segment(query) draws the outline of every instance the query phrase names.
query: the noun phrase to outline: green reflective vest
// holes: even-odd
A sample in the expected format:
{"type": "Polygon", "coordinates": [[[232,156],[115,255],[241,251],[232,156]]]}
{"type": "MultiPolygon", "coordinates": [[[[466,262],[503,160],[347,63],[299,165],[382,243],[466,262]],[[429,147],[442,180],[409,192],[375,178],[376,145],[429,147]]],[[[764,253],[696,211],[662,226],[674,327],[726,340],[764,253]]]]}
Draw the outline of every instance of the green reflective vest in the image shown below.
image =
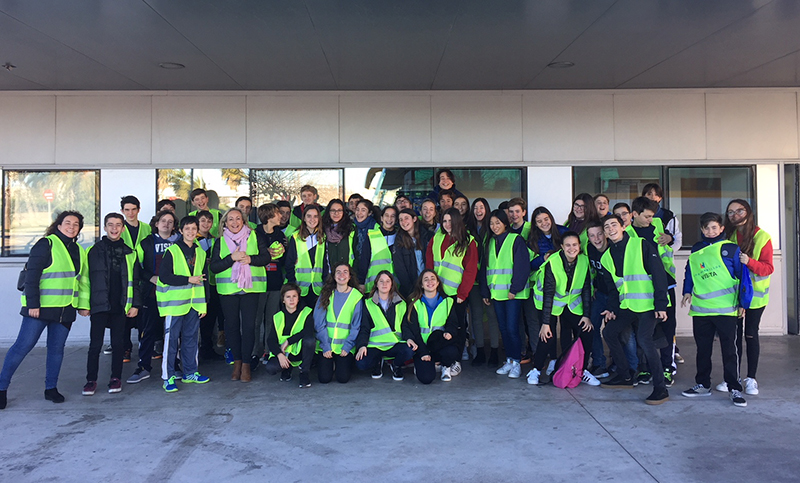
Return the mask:
{"type": "MultiPolygon", "coordinates": [[[[204,285],[189,284],[181,286],[171,286],[163,283],[159,277],[156,289],[156,299],[160,317],[186,315],[192,308],[200,314],[207,313],[206,297],[204,285]]],[[[178,244],[184,242],[180,240],[167,249],[167,253],[170,253],[173,261],[173,270],[175,275],[186,276],[202,276],[206,261],[206,252],[195,242],[194,248],[195,252],[195,262],[194,271],[190,273],[188,265],[181,248],[178,244]]]]}
{"type": "MultiPolygon", "coordinates": [[[[290,330],[290,335],[284,335],[285,323],[285,315],[283,311],[278,311],[273,317],[273,322],[279,345],[281,345],[291,337],[295,336],[303,331],[307,319],[312,313],[312,309],[308,307],[304,307],[300,312],[290,330]]],[[[287,356],[292,356],[296,357],[301,354],[302,346],[302,338],[287,347],[284,352],[287,356]]],[[[293,367],[301,366],[302,360],[290,361],[293,367]]],[[[276,357],[278,354],[271,354],[272,357],[276,357]]]]}
{"type": "Polygon", "coordinates": [[[532,228],[531,222],[527,221],[524,221],[520,232],[518,235],[522,237],[524,241],[528,242],[527,241],[529,237],[531,230],[531,226],[532,228]]]}
{"type": "MultiPolygon", "coordinates": [[[[266,268],[249,265],[252,281],[252,288],[239,289],[237,281],[232,281],[232,267],[224,271],[214,275],[215,282],[219,295],[230,295],[243,291],[247,293],[262,293],[266,292],[266,268]]],[[[256,231],[251,231],[246,244],[246,254],[251,256],[259,254],[256,231]]],[[[231,254],[228,245],[223,237],[216,242],[220,244],[219,257],[223,259],[231,254]]]]}
{"type": "MultiPolygon", "coordinates": [[[[442,244],[446,236],[438,229],[433,238],[433,244],[432,248],[434,264],[433,269],[441,279],[444,293],[449,296],[455,296],[462,281],[464,269],[463,264],[463,260],[466,254],[466,250],[460,255],[455,255],[455,244],[451,244],[445,251],[444,256],[442,256],[442,244]]],[[[468,234],[468,244],[473,242],[473,237],[468,234]]]]}
{"type": "MultiPolygon", "coordinates": [[[[76,270],[66,247],[57,234],[47,235],[51,250],[51,264],[43,270],[39,283],[39,307],[34,308],[51,307],[64,307],[71,306],[81,309],[89,309],[89,305],[84,305],[80,296],[80,281],[87,276],[87,264],[86,251],[78,244],[78,248],[80,255],[80,267],[76,270]]],[[[21,305],[27,308],[25,293],[21,297],[21,305]]]]}
{"type": "MultiPolygon", "coordinates": [[[[513,233],[508,233],[501,247],[498,255],[496,248],[496,242],[495,237],[492,237],[488,245],[488,253],[486,269],[486,277],[491,299],[501,301],[509,300],[509,296],[513,274],[514,263],[513,256],[513,246],[516,239],[521,236],[513,233]]],[[[530,295],[530,291],[529,284],[526,282],[525,288],[516,294],[514,298],[522,300],[528,299],[530,295]]]]}
{"type": "MultiPolygon", "coordinates": [[[[540,266],[536,271],[532,271],[529,280],[529,287],[530,285],[535,307],[538,311],[543,309],[543,281],[545,269],[545,265],[549,262],[550,256],[540,266]]],[[[528,246],[529,256],[529,262],[531,262],[539,255],[528,246]]]]}
{"type": "Polygon", "coordinates": [[[417,313],[418,317],[418,321],[423,342],[427,343],[429,337],[431,333],[437,330],[444,331],[447,320],[454,303],[454,298],[445,297],[441,303],[435,309],[429,321],[427,307],[422,300],[417,300],[414,304],[414,309],[417,313]]]}
{"type": "Polygon", "coordinates": [[[651,277],[644,269],[642,243],[647,242],[643,238],[629,238],[625,250],[624,256],[623,277],[618,277],[610,249],[605,252],[601,259],[602,265],[611,275],[619,294],[620,308],[639,313],[655,310],[654,301],[654,288],[651,277]]]}
{"type": "Polygon", "coordinates": [[[126,221],[123,226],[123,230],[121,234],[121,238],[128,247],[135,250],[140,245],[141,241],[152,233],[150,225],[143,223],[140,220],[139,225],[139,229],[137,234],[137,238],[135,242],[132,239],[126,221]]]}
{"type": "Polygon", "coordinates": [[[381,307],[370,298],[365,301],[365,306],[370,315],[373,322],[373,327],[370,333],[368,345],[369,348],[376,348],[385,351],[390,349],[398,343],[403,342],[401,327],[402,320],[405,315],[407,310],[407,306],[405,301],[401,301],[395,305],[395,316],[393,324],[390,325],[381,307]]]}
{"type": "Polygon", "coordinates": [[[555,316],[562,315],[565,306],[569,309],[571,313],[580,316],[584,315],[581,296],[585,280],[588,274],[589,266],[589,261],[587,256],[582,253],[578,254],[571,284],[567,287],[568,280],[560,250],[547,259],[552,260],[550,267],[555,279],[556,285],[551,314],[555,316]]]}
{"type": "MultiPolygon", "coordinates": [[[[126,302],[124,308],[125,314],[132,308],[134,283],[133,279],[134,269],[134,265],[137,261],[137,254],[133,252],[126,255],[125,259],[126,263],[127,275],[126,302]]],[[[81,277],[80,284],[80,294],[79,296],[81,308],[91,308],[91,286],[89,273],[91,273],[91,267],[88,267],[87,276],[81,277]]],[[[87,260],[90,253],[96,246],[95,244],[87,250],[87,260]]]]}
{"type": "Polygon", "coordinates": [[[731,316],[736,316],[738,309],[738,280],[732,277],[723,260],[720,251],[725,242],[717,242],[691,254],[688,261],[691,272],[693,285],[691,305],[688,315],[697,316],[714,316],[718,315],[731,316]]]}
{"type": "MultiPolygon", "coordinates": [[[[658,239],[661,235],[665,234],[663,222],[660,218],[654,218],[652,220],[652,224],[654,228],[654,237],[652,241],[657,245],[659,256],[666,271],[674,280],[676,276],[676,268],[674,262],[674,252],[672,247],[668,245],[662,245],[658,244],[658,239]]],[[[631,223],[625,230],[631,238],[637,238],[639,237],[631,223]]]]}
{"type": "MultiPolygon", "coordinates": [[[[220,236],[219,229],[219,224],[221,213],[218,209],[208,208],[206,209],[211,213],[213,221],[212,222],[212,226],[209,231],[210,235],[214,238],[218,238],[220,236]]],[[[199,211],[200,210],[196,210],[189,213],[189,216],[196,216],[199,211]]]]}
{"type": "MultiPolygon", "coordinates": [[[[750,270],[750,275],[753,288],[753,297],[750,306],[751,309],[760,308],[766,306],[769,301],[770,275],[763,276],[759,276],[750,270]]],[[[761,228],[754,234],[754,249],[752,258],[758,260],[762,251],[765,246],[771,239],[770,235],[761,228]]],[[[735,231],[730,241],[738,244],[736,232],[735,231]]]]}
{"type": "Polygon", "coordinates": [[[297,256],[297,261],[295,267],[295,278],[297,283],[301,290],[301,296],[306,296],[311,288],[314,294],[319,295],[323,286],[322,273],[325,254],[325,244],[323,239],[319,235],[315,251],[315,257],[313,263],[311,259],[307,241],[300,238],[299,231],[292,236],[291,241],[295,244],[297,256]]]}
{"type": "Polygon", "coordinates": [[[393,268],[392,255],[387,241],[380,228],[376,228],[368,231],[368,239],[370,244],[371,254],[371,258],[367,273],[365,284],[365,291],[370,291],[374,285],[376,279],[381,270],[387,270],[393,274],[393,268]]]}
{"type": "MultiPolygon", "coordinates": [[[[345,342],[349,336],[352,322],[356,306],[361,300],[363,296],[359,291],[352,288],[337,318],[334,312],[333,301],[334,296],[332,293],[326,314],[326,324],[328,336],[331,342],[331,351],[336,355],[341,354],[345,342]]],[[[317,345],[317,352],[322,351],[318,340],[317,345]]],[[[352,347],[351,352],[355,352],[355,347],[352,347]]]]}
{"type": "Polygon", "coordinates": [[[287,227],[285,228],[284,235],[288,238],[297,233],[302,223],[302,220],[294,214],[294,209],[292,209],[287,227]]]}

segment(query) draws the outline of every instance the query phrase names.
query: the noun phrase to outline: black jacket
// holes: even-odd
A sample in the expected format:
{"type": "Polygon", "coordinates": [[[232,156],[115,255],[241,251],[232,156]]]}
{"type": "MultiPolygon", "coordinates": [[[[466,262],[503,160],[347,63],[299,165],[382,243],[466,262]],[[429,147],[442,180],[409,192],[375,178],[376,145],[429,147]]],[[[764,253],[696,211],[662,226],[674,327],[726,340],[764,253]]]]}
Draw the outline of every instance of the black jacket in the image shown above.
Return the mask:
{"type": "MultiPolygon", "coordinates": [[[[654,288],[654,303],[656,311],[666,311],[668,303],[667,284],[667,275],[658,253],[651,243],[644,242],[642,246],[643,265],[646,272],[651,276],[654,288]]],[[[630,239],[628,234],[624,232],[622,240],[617,244],[609,240],[609,249],[618,278],[623,276],[624,257],[626,246],[630,239]]],[[[605,285],[609,288],[607,309],[616,314],[619,310],[619,294],[610,272],[605,271],[603,275],[605,279],[605,285]]]]}
{"type": "MultiPolygon", "coordinates": [[[[362,312],[362,318],[358,336],[357,336],[355,345],[356,349],[360,349],[362,347],[367,347],[372,329],[374,328],[374,322],[370,313],[365,306],[362,312]]],[[[377,305],[386,318],[386,319],[392,328],[396,315],[396,307],[402,300],[401,296],[395,295],[395,297],[390,304],[388,310],[384,311],[378,302],[377,305]]],[[[376,292],[372,300],[377,302],[378,296],[376,292]]]]}
{"type": "MultiPolygon", "coordinates": [[[[397,241],[391,248],[394,273],[398,283],[397,289],[404,298],[408,299],[419,276],[419,273],[415,249],[408,249],[401,247],[397,241]]],[[[425,250],[422,248],[423,266],[424,262],[425,250]]]]}
{"type": "MultiPolygon", "coordinates": [[[[222,244],[226,243],[224,237],[220,237],[214,244],[209,255],[209,268],[211,275],[223,272],[231,268],[234,263],[230,254],[223,258],[220,258],[220,248],[222,244]]],[[[258,253],[250,256],[251,260],[250,265],[258,267],[265,267],[271,260],[265,237],[256,236],[258,253]]]]}
{"type": "MultiPolygon", "coordinates": [[[[417,311],[413,305],[409,304],[406,317],[403,318],[402,327],[402,338],[406,340],[412,339],[418,346],[418,348],[415,352],[415,357],[420,356],[430,355],[430,351],[422,338],[417,311]]],[[[454,305],[449,314],[445,324],[444,332],[449,333],[455,337],[458,331],[458,323],[454,305]]]]}
{"type": "MultiPolygon", "coordinates": [[[[128,271],[125,257],[135,252],[120,239],[118,244],[113,243],[105,236],[88,250],[87,257],[90,286],[90,309],[93,314],[111,311],[115,307],[125,307],[127,300],[128,271]],[[112,304],[110,297],[110,277],[112,273],[112,258],[115,245],[121,249],[122,255],[120,275],[121,275],[121,288],[120,299],[117,304],[112,304]]],[[[132,276],[133,284],[133,307],[142,307],[141,284],[141,270],[138,263],[134,263],[132,276]]]]}
{"type": "MultiPolygon", "coordinates": [[[[146,237],[140,242],[140,247],[142,251],[142,259],[138,260],[141,266],[142,296],[146,299],[155,299],[155,291],[156,285],[150,282],[151,278],[159,274],[161,261],[169,245],[181,238],[179,234],[174,241],[167,240],[163,242],[159,242],[159,246],[156,247],[157,233],[146,237]]],[[[159,241],[164,239],[158,237],[159,241]]],[[[171,238],[176,236],[173,234],[171,238]]]]}
{"type": "MultiPolygon", "coordinates": [[[[189,284],[189,276],[175,275],[173,261],[171,252],[167,251],[164,255],[161,264],[158,277],[161,282],[167,285],[174,286],[183,286],[189,284]]],[[[191,273],[193,273],[193,268],[196,260],[195,255],[195,247],[202,249],[196,244],[192,247],[187,246],[182,238],[175,242],[180,248],[183,255],[189,267],[191,273]]],[[[208,258],[206,258],[206,264],[203,268],[203,272],[206,276],[206,280],[204,286],[206,297],[208,299],[209,290],[208,279],[208,258]]]]}
{"type": "MultiPolygon", "coordinates": [[[[556,280],[549,262],[545,267],[543,287],[543,298],[542,323],[548,325],[552,325],[552,311],[554,296],[556,292],[556,280]]],[[[590,272],[588,269],[582,285],[581,300],[583,311],[583,316],[589,317],[591,313],[591,279],[590,272]]],[[[568,292],[572,284],[577,260],[570,265],[567,261],[564,252],[557,252],[560,258],[567,276],[567,282],[566,287],[568,292]]],[[[570,310],[566,306],[563,310],[570,310]]]]}
{"type": "MultiPolygon", "coordinates": [[[[303,339],[310,339],[315,340],[315,330],[314,326],[313,313],[309,313],[307,317],[302,330],[297,334],[293,336],[289,336],[287,340],[289,346],[303,339]]],[[[275,356],[282,352],[280,346],[277,332],[274,327],[274,320],[269,321],[272,328],[267,336],[267,347],[270,353],[275,356]]],[[[284,335],[289,335],[293,326],[304,306],[300,303],[293,314],[288,313],[285,308],[281,308],[285,318],[284,335]]]]}

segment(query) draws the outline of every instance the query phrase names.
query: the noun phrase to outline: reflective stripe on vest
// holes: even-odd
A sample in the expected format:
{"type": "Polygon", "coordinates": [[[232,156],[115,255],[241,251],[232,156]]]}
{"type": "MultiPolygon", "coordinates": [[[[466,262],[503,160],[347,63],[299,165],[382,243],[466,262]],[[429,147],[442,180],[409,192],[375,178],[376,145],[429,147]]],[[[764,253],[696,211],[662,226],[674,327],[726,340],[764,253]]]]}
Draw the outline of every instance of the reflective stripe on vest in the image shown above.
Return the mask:
{"type": "MultiPolygon", "coordinates": [[[[441,279],[444,293],[449,296],[456,295],[462,279],[464,270],[463,261],[466,251],[459,256],[455,254],[455,244],[451,244],[445,251],[444,256],[442,256],[442,246],[445,236],[439,229],[433,237],[433,244],[432,248],[434,264],[433,269],[441,279]]],[[[468,234],[468,245],[472,243],[473,237],[468,234]]]]}
{"type": "MultiPolygon", "coordinates": [[[[334,296],[332,293],[328,306],[326,314],[326,326],[333,354],[340,354],[343,349],[343,345],[349,336],[352,322],[356,306],[362,298],[362,293],[355,289],[351,289],[349,294],[337,317],[334,312],[334,296]]],[[[318,342],[318,351],[321,350],[318,342]]],[[[356,348],[354,347],[351,352],[356,348]]]]}
{"type": "Polygon", "coordinates": [[[567,282],[568,278],[564,266],[560,251],[548,257],[555,260],[549,265],[554,276],[556,284],[551,313],[555,316],[562,315],[564,307],[568,307],[573,314],[581,316],[584,314],[581,297],[584,283],[588,274],[589,262],[587,256],[581,253],[577,257],[572,282],[567,293],[567,282]]]}
{"type": "Polygon", "coordinates": [[[373,323],[373,327],[370,332],[368,347],[375,348],[384,351],[388,350],[398,343],[403,342],[401,327],[402,320],[405,315],[407,310],[407,306],[405,301],[401,301],[395,305],[395,316],[393,326],[390,326],[382,309],[370,298],[365,301],[365,306],[371,317],[373,323]]]}
{"type": "Polygon", "coordinates": [[[311,288],[314,294],[319,295],[323,284],[322,275],[322,271],[325,254],[325,243],[320,241],[319,235],[315,251],[315,258],[312,266],[307,240],[300,239],[299,232],[292,235],[292,239],[296,246],[297,260],[295,268],[295,275],[296,281],[301,290],[301,296],[306,296],[311,288]]]}
{"type": "MultiPolygon", "coordinates": [[[[509,233],[503,241],[498,255],[496,247],[496,239],[492,237],[488,245],[488,257],[487,262],[486,277],[491,299],[501,301],[508,300],[512,282],[514,262],[513,257],[513,246],[516,240],[520,235],[509,233]]],[[[526,280],[525,287],[514,296],[518,299],[528,299],[530,295],[530,289],[526,280]]]]}
{"type": "MultiPolygon", "coordinates": [[[[249,265],[252,281],[252,287],[248,289],[242,289],[238,287],[238,281],[232,280],[232,267],[224,271],[214,275],[217,288],[217,292],[221,295],[229,295],[241,292],[252,293],[262,293],[266,291],[266,267],[258,267],[249,265]]],[[[246,247],[246,254],[251,256],[259,254],[257,236],[255,231],[252,231],[248,237],[246,247]]],[[[220,244],[219,255],[221,260],[231,254],[229,247],[223,236],[218,242],[220,244]]]]}
{"type": "Polygon", "coordinates": [[[654,289],[651,277],[647,273],[644,267],[643,260],[642,243],[646,243],[644,239],[630,237],[625,248],[623,272],[624,277],[618,277],[610,249],[603,254],[601,261],[604,268],[610,273],[619,293],[620,308],[640,313],[654,310],[654,289]]]}
{"type": "MultiPolygon", "coordinates": [[[[652,225],[654,228],[654,239],[652,240],[657,246],[659,256],[666,271],[673,279],[676,277],[676,268],[674,262],[674,252],[672,247],[668,245],[662,245],[658,243],[658,238],[665,233],[663,222],[660,218],[654,218],[652,220],[652,225]]],[[[632,224],[625,229],[631,238],[638,238],[639,236],[636,232],[632,224]]]]}
{"type": "Polygon", "coordinates": [[[380,271],[387,270],[393,274],[393,267],[391,251],[385,237],[379,228],[368,230],[368,240],[370,244],[371,254],[371,258],[367,273],[365,284],[365,290],[370,291],[374,285],[374,283],[380,271]]]}
{"type": "MultiPolygon", "coordinates": [[[[137,261],[137,255],[134,251],[125,256],[127,273],[126,294],[126,299],[124,307],[125,314],[132,307],[134,282],[133,281],[134,265],[137,261]]],[[[79,307],[91,309],[91,278],[88,274],[91,271],[87,270],[87,276],[81,278],[80,283],[79,307]]],[[[93,245],[87,252],[87,260],[90,253],[97,245],[93,245]]]]}
{"type": "MultiPolygon", "coordinates": [[[[754,272],[750,271],[750,275],[753,288],[753,297],[750,304],[750,309],[760,308],[766,306],[769,301],[770,275],[764,276],[757,276],[754,272]]],[[[770,235],[761,228],[755,234],[753,239],[754,243],[753,255],[751,258],[758,260],[762,251],[765,246],[771,239],[770,235]]],[[[730,241],[738,244],[736,232],[735,231],[730,241]]]]}
{"type": "Polygon", "coordinates": [[[738,280],[731,276],[729,271],[724,262],[720,253],[723,242],[717,242],[691,254],[688,261],[691,272],[693,285],[692,298],[689,315],[696,316],[721,315],[733,316],[737,315],[738,299],[738,280]]]}
{"type": "Polygon", "coordinates": [[[137,238],[135,242],[131,238],[130,232],[126,223],[123,224],[123,230],[121,234],[123,241],[128,247],[134,250],[140,245],[142,240],[151,234],[152,232],[150,225],[140,222],[138,227],[137,238]]]}
{"type": "Polygon", "coordinates": [[[431,333],[437,330],[444,331],[447,320],[453,305],[453,298],[445,297],[434,310],[431,320],[428,319],[428,313],[426,304],[421,300],[417,300],[414,304],[414,309],[417,313],[418,317],[418,321],[423,342],[427,343],[429,337],[431,333]]]}
{"type": "MultiPolygon", "coordinates": [[[[529,280],[529,285],[531,288],[532,296],[534,301],[534,305],[537,310],[543,310],[543,281],[545,269],[545,266],[548,262],[549,256],[536,271],[532,271],[529,280]]],[[[529,254],[529,261],[532,261],[539,255],[530,248],[528,248],[529,254]]]]}
{"type": "MultiPolygon", "coordinates": [[[[292,327],[288,336],[284,335],[285,323],[285,315],[283,311],[278,311],[273,317],[273,322],[279,345],[281,345],[291,337],[295,336],[303,331],[308,316],[312,313],[312,309],[308,307],[304,307],[298,315],[292,327]]],[[[295,357],[301,354],[302,346],[302,339],[290,345],[284,350],[284,354],[295,357]]],[[[302,360],[292,361],[290,359],[290,364],[294,367],[301,365],[302,360]]],[[[271,354],[271,357],[276,357],[278,354],[271,354]]]]}
{"type": "MultiPolygon", "coordinates": [[[[62,307],[73,306],[77,308],[84,308],[80,300],[80,288],[82,277],[86,275],[86,251],[78,244],[80,268],[75,268],[71,257],[65,245],[56,234],[46,236],[50,244],[51,258],[51,264],[43,270],[39,283],[39,307],[62,307]]],[[[21,298],[21,306],[27,307],[24,292],[21,298]]]]}
{"type": "MultiPolygon", "coordinates": [[[[156,298],[160,316],[179,316],[187,314],[192,309],[201,314],[207,312],[204,284],[197,285],[191,284],[180,286],[172,286],[164,284],[159,277],[156,289],[156,298]]],[[[206,260],[206,252],[195,242],[194,246],[195,256],[195,264],[193,272],[190,274],[188,265],[181,248],[177,243],[183,243],[182,239],[168,248],[166,252],[171,254],[173,262],[173,270],[175,275],[186,276],[202,276],[206,260]]]]}

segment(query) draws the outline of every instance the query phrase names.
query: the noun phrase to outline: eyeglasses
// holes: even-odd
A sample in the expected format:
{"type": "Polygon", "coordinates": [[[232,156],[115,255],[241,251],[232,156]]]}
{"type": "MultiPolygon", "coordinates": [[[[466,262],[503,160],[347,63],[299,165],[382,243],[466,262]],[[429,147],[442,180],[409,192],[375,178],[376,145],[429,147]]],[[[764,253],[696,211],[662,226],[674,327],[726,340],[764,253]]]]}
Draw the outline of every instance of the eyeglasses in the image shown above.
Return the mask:
{"type": "Polygon", "coordinates": [[[341,213],[345,210],[339,209],[329,209],[331,210],[327,210],[331,213],[341,213]]]}
{"type": "Polygon", "coordinates": [[[581,209],[585,208],[585,204],[574,203],[573,206],[576,208],[581,208],[581,209]]]}
{"type": "Polygon", "coordinates": [[[730,217],[734,215],[738,215],[741,216],[746,214],[746,209],[742,208],[739,208],[741,209],[727,211],[727,216],[730,217]]]}

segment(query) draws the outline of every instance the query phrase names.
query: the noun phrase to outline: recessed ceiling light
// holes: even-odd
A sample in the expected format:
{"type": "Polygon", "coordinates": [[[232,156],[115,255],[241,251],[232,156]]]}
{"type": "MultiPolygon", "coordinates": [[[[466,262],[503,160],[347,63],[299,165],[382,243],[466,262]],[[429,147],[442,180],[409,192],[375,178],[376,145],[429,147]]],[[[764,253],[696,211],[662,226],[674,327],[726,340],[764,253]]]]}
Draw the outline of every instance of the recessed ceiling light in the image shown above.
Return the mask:
{"type": "Polygon", "coordinates": [[[185,65],[179,63],[169,62],[163,62],[158,64],[160,68],[171,70],[185,69],[185,65]]]}
{"type": "Polygon", "coordinates": [[[566,61],[558,61],[556,62],[552,62],[547,65],[547,67],[552,68],[559,69],[570,68],[576,65],[572,62],[566,61]]]}

